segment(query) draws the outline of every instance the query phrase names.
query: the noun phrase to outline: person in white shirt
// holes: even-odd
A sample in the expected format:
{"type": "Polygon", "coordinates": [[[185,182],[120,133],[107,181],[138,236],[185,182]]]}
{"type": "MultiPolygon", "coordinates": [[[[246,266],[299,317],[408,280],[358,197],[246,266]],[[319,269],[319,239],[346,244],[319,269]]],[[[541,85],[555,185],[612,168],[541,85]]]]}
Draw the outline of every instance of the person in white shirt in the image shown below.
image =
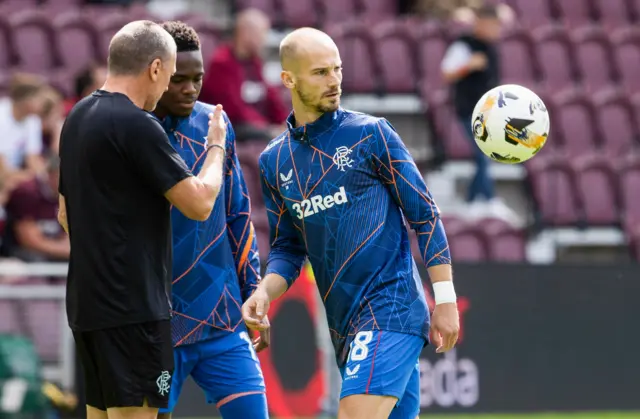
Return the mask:
{"type": "Polygon", "coordinates": [[[25,75],[16,75],[11,82],[9,89],[9,96],[5,98],[0,98],[0,171],[6,181],[6,186],[10,187],[24,180],[32,178],[35,174],[43,171],[45,166],[42,154],[43,145],[42,136],[42,123],[39,115],[42,110],[44,99],[42,93],[46,86],[37,76],[25,75]]]}

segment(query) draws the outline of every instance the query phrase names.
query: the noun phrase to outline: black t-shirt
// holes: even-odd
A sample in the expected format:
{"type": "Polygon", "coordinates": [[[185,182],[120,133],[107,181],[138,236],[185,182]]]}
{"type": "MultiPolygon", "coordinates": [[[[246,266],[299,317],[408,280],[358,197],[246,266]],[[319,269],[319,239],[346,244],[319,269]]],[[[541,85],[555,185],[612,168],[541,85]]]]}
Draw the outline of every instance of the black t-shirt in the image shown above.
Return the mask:
{"type": "Polygon", "coordinates": [[[71,250],[67,289],[67,311],[70,327],[75,331],[95,330],[170,318],[172,257],[170,204],[163,194],[191,174],[185,163],[171,145],[159,122],[152,116],[134,105],[124,94],[97,91],[74,106],[67,118],[62,130],[60,148],[60,192],[65,198],[71,245],[71,250]]]}

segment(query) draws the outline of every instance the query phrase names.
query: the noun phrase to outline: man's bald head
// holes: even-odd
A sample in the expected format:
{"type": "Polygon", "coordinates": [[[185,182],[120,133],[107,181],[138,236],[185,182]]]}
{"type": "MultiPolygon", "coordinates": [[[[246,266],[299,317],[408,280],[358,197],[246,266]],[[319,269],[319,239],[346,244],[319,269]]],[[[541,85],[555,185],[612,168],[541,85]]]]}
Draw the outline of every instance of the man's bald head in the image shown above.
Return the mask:
{"type": "Polygon", "coordinates": [[[156,58],[164,62],[171,56],[176,54],[176,43],[169,33],[156,23],[144,20],[132,22],[126,25],[114,35],[109,45],[108,68],[109,73],[113,75],[137,75],[144,71],[156,58]]]}
{"type": "Polygon", "coordinates": [[[329,35],[319,30],[312,28],[300,28],[289,33],[282,41],[280,45],[280,59],[283,70],[292,72],[296,62],[303,58],[308,58],[319,52],[323,52],[329,50],[333,50],[337,51],[337,46],[329,35]]]}

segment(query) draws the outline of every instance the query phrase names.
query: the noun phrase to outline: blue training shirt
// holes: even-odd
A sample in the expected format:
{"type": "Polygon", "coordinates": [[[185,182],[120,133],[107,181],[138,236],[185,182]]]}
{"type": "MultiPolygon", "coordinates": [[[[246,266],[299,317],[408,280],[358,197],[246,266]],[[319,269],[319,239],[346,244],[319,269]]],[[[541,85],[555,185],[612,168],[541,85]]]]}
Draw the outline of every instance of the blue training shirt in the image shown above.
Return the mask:
{"type": "Polygon", "coordinates": [[[272,249],[268,258],[266,273],[276,273],[284,277],[290,285],[295,281],[307,256],[311,263],[319,290],[323,299],[339,366],[344,365],[351,340],[360,330],[383,330],[423,336],[427,343],[430,320],[422,283],[412,256],[405,219],[416,232],[426,267],[450,263],[449,247],[437,207],[410,154],[397,133],[387,120],[360,113],[340,109],[325,114],[312,124],[295,128],[293,113],[288,120],[288,130],[270,142],[260,157],[262,187],[270,225],[272,249]]]}
{"type": "MultiPolygon", "coordinates": [[[[223,114],[227,123],[226,156],[224,171],[224,181],[210,218],[202,222],[189,219],[176,209],[172,207],[173,261],[172,301],[173,305],[172,332],[174,345],[178,346],[211,339],[220,334],[233,332],[242,324],[241,305],[252,293],[260,280],[260,264],[257,244],[250,216],[251,210],[249,195],[235,150],[235,135],[227,116],[223,114]]],[[[205,150],[208,127],[208,114],[214,111],[212,106],[197,102],[191,115],[186,118],[165,118],[162,122],[172,144],[194,173],[198,173],[206,156],[205,150]]]]}

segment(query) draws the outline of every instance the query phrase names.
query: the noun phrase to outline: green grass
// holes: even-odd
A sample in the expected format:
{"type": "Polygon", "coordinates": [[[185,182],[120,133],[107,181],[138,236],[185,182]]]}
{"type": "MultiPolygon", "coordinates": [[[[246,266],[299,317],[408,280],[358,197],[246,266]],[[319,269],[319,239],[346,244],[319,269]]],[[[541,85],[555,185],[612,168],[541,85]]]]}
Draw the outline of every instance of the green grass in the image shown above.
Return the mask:
{"type": "MultiPolygon", "coordinates": [[[[636,419],[640,418],[640,412],[588,412],[578,413],[552,413],[530,414],[473,414],[459,415],[437,414],[420,416],[420,419],[636,419]]],[[[203,418],[180,418],[176,417],[176,419],[205,419],[203,418]]],[[[271,419],[278,419],[274,417],[271,419]]],[[[306,418],[297,418],[304,419],[306,418]]]]}

